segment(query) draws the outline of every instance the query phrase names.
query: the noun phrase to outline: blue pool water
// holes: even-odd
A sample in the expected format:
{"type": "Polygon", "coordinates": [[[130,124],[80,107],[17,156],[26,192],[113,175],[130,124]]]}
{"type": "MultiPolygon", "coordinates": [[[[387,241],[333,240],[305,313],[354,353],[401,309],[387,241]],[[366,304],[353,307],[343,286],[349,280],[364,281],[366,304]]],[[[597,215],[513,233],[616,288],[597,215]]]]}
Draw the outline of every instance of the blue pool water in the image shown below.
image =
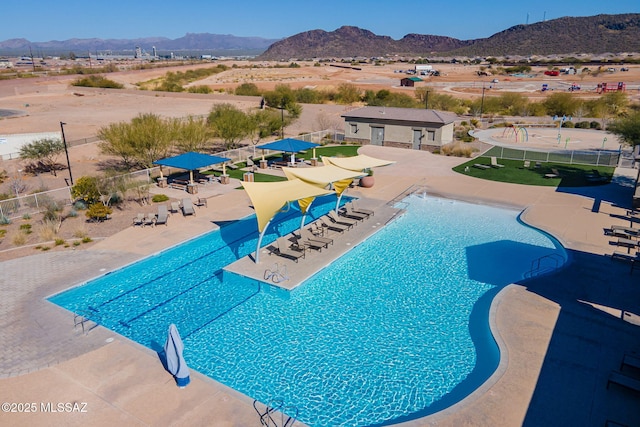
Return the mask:
{"type": "MultiPolygon", "coordinates": [[[[75,312],[83,313],[101,324],[158,351],[165,339],[169,323],[177,324],[185,345],[185,357],[190,367],[264,403],[277,399],[299,410],[299,420],[311,426],[365,426],[391,423],[431,414],[452,405],[476,389],[493,373],[499,361],[498,350],[489,330],[488,313],[491,300],[503,286],[521,280],[535,259],[554,253],[566,258],[563,248],[549,236],[518,222],[518,212],[436,198],[411,196],[401,204],[406,213],[291,292],[277,290],[220,269],[254,250],[257,236],[255,217],[222,224],[220,229],[51,298],[53,302],[75,312]]],[[[264,240],[264,244],[299,227],[300,213],[292,210],[281,217],[264,240]]],[[[332,208],[335,198],[325,197],[314,202],[311,220],[332,208]]],[[[277,260],[267,257],[265,268],[277,260]]]]}

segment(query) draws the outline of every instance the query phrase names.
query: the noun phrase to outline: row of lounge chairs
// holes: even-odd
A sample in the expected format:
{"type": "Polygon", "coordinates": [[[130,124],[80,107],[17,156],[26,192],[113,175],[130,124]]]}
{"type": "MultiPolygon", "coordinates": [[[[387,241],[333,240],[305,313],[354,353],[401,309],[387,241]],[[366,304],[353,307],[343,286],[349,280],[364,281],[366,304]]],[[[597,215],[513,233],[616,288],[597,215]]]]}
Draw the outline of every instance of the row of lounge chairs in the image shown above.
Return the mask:
{"type": "Polygon", "coordinates": [[[299,236],[294,233],[292,237],[279,237],[276,241],[276,249],[275,253],[280,256],[294,260],[296,263],[301,258],[305,258],[307,250],[311,249],[320,251],[333,244],[334,240],[326,235],[325,230],[343,233],[369,217],[374,215],[374,211],[363,209],[357,209],[351,203],[343,209],[339,215],[332,211],[307,227],[301,228],[299,236]]]}
{"type": "MultiPolygon", "coordinates": [[[[167,225],[168,220],[170,213],[176,213],[182,210],[183,216],[193,215],[197,215],[194,207],[194,202],[189,198],[184,198],[179,202],[171,202],[169,206],[162,204],[158,205],[157,212],[156,214],[150,213],[145,214],[143,213],[138,213],[136,217],[133,218],[133,225],[143,227],[148,226],[163,225],[161,224],[167,225]]],[[[198,200],[195,204],[197,206],[207,206],[206,199],[197,198],[198,200]]]]}
{"type": "Polygon", "coordinates": [[[637,263],[640,262],[640,229],[614,224],[608,229],[604,229],[605,235],[616,237],[617,241],[610,242],[616,245],[617,248],[625,248],[626,251],[616,249],[611,255],[611,259],[615,259],[630,262],[631,264],[631,273],[633,273],[637,263]]]}

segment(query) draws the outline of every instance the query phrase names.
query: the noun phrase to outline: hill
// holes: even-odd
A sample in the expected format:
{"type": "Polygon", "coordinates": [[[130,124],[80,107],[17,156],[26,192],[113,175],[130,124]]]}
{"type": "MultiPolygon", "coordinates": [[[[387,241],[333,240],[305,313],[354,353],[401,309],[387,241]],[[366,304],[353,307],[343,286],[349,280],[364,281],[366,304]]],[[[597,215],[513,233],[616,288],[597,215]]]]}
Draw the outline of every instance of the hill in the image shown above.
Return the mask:
{"type": "Polygon", "coordinates": [[[621,14],[619,15],[600,15],[588,17],[567,17],[526,25],[518,25],[484,39],[462,40],[443,36],[410,34],[399,40],[394,40],[386,36],[380,36],[356,27],[342,27],[333,32],[318,30],[304,32],[276,42],[257,58],[264,60],[283,60],[305,58],[329,58],[370,57],[396,55],[415,56],[459,56],[547,55],[556,54],[587,53],[596,54],[610,52],[640,52],[640,14],[621,14]]]}

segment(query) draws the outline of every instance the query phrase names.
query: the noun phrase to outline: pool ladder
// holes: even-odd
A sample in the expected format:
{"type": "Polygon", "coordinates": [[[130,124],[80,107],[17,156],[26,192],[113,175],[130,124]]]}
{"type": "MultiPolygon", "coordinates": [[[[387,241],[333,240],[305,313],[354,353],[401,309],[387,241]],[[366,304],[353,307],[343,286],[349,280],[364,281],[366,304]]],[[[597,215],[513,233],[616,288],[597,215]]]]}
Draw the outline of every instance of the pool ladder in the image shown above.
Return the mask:
{"type": "Polygon", "coordinates": [[[283,401],[280,399],[275,399],[263,406],[265,406],[261,411],[257,406],[261,404],[258,400],[254,400],[253,405],[260,418],[261,426],[268,427],[290,427],[294,425],[298,415],[298,409],[293,406],[285,406],[283,401]],[[295,414],[293,415],[286,415],[285,412],[295,414]]]}
{"type": "Polygon", "coordinates": [[[531,265],[531,269],[526,273],[524,275],[525,278],[530,278],[553,271],[557,269],[565,260],[561,255],[553,253],[538,258],[532,261],[531,265]],[[551,261],[553,265],[548,264],[547,260],[551,261]]]}

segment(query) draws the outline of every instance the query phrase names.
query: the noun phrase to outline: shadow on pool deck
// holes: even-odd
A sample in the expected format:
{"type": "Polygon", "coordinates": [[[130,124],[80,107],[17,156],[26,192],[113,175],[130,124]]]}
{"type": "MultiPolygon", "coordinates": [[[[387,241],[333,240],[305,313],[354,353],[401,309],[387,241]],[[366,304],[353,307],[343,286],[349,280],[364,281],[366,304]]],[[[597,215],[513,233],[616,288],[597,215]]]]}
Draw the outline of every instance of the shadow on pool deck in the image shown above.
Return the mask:
{"type": "Polygon", "coordinates": [[[555,274],[532,279],[523,283],[528,290],[556,303],[561,307],[546,353],[539,376],[524,422],[524,426],[603,426],[608,419],[627,425],[640,425],[640,407],[637,403],[638,395],[629,390],[616,386],[606,387],[609,371],[619,369],[623,355],[627,352],[640,353],[639,329],[637,303],[640,299],[640,268],[631,274],[630,263],[614,260],[609,257],[577,251],[568,251],[571,262],[555,274]]]}

